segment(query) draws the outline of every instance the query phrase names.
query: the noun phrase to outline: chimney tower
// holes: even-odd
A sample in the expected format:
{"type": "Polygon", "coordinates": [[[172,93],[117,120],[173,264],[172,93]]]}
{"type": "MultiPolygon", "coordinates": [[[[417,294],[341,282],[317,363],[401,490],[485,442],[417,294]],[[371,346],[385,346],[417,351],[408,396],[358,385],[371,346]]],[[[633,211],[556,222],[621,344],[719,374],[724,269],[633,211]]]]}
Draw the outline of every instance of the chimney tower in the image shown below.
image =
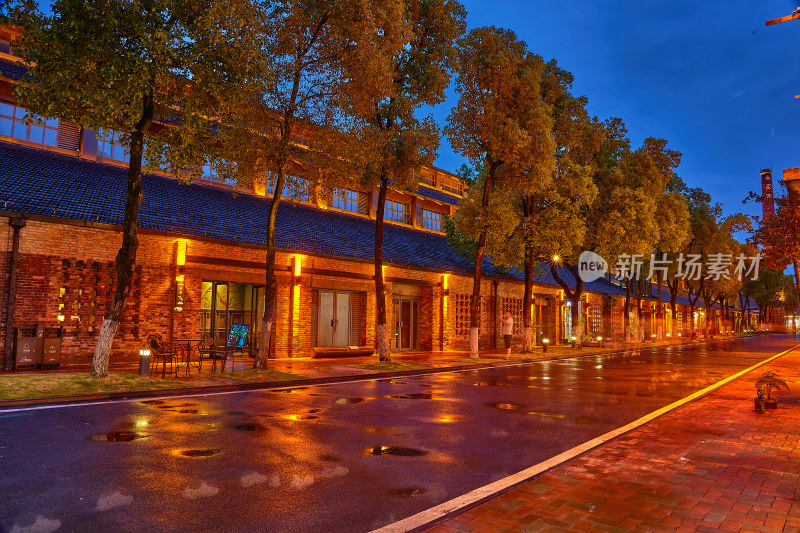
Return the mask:
{"type": "Polygon", "coordinates": [[[773,182],[771,169],[762,169],[760,173],[761,175],[762,197],[762,215],[764,218],[768,215],[774,214],[775,209],[774,205],[773,182]]]}

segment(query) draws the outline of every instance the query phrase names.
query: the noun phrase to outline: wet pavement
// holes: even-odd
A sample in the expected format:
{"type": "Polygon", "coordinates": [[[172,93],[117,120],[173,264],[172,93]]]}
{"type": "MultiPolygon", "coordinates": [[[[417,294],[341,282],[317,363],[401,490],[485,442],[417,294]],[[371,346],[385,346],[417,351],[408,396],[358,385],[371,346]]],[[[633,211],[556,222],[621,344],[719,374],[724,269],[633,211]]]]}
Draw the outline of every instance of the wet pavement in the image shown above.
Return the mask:
{"type": "Polygon", "coordinates": [[[138,531],[254,530],[263,531],[367,531],[406,517],[544,460],[653,411],[793,345],[791,338],[768,337],[540,362],[505,367],[327,385],[15,411],[0,411],[0,530],[19,531],[38,523],[36,531],[90,531],[95,530],[138,531]]]}
{"type": "Polygon", "coordinates": [[[794,350],[704,396],[553,468],[481,504],[450,516],[440,524],[430,529],[431,533],[572,531],[665,532],[800,532],[800,394],[797,386],[800,351],[794,350]],[[765,371],[773,371],[795,383],[775,396],[779,401],[776,409],[760,414],[753,409],[754,383],[765,371]]]}

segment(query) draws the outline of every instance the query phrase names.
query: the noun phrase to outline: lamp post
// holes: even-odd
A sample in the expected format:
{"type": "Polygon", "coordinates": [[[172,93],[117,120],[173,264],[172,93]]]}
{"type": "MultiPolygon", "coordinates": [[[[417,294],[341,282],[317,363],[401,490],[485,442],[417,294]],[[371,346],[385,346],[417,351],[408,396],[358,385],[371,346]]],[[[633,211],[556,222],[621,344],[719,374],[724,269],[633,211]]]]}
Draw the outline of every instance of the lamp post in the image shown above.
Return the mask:
{"type": "Polygon", "coordinates": [[[150,373],[150,361],[151,353],[150,349],[144,348],[139,350],[139,360],[138,375],[144,377],[149,377],[150,373]]]}

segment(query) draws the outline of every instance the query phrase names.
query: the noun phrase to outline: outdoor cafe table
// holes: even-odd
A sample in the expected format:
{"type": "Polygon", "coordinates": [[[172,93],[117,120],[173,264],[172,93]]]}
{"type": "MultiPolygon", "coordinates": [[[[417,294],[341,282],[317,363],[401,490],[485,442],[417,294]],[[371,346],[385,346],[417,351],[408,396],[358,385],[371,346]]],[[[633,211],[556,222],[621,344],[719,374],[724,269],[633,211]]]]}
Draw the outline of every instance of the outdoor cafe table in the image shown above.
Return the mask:
{"type": "Polygon", "coordinates": [[[177,338],[175,339],[184,355],[184,359],[186,364],[186,373],[189,374],[190,366],[194,365],[200,373],[202,365],[202,355],[200,352],[199,346],[203,339],[201,338],[177,338]],[[194,349],[197,349],[198,359],[196,363],[191,362],[191,354],[194,349]]]}

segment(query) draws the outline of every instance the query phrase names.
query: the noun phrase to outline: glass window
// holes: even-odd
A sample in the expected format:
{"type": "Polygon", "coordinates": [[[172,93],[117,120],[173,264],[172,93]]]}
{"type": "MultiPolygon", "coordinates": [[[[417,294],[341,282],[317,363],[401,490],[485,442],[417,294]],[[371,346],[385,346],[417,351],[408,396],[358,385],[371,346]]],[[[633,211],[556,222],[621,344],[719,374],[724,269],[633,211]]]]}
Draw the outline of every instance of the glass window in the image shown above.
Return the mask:
{"type": "Polygon", "coordinates": [[[100,128],[96,135],[98,141],[97,148],[97,156],[124,162],[129,162],[129,154],[127,149],[127,145],[122,143],[121,140],[123,134],[112,129],[106,128],[100,128]]]}
{"type": "Polygon", "coordinates": [[[391,200],[386,200],[384,213],[387,220],[404,223],[405,224],[410,224],[409,205],[405,203],[398,202],[391,200]]]}
{"type": "MultiPolygon", "coordinates": [[[[22,140],[50,146],[55,146],[57,142],[58,118],[53,118],[43,119],[43,124],[25,121],[26,109],[10,104],[4,103],[0,103],[0,135],[22,140]]],[[[42,118],[37,116],[37,119],[42,118]]]]}
{"type": "Polygon", "coordinates": [[[423,209],[422,212],[423,224],[423,228],[436,231],[442,231],[441,217],[440,213],[423,209]]]}
{"type": "MultiPolygon", "coordinates": [[[[309,202],[309,180],[286,174],[285,177],[285,181],[283,195],[288,198],[304,202],[309,202]]],[[[275,180],[274,176],[270,174],[266,181],[266,194],[274,194],[274,186],[275,180]]]]}
{"type": "Polygon", "coordinates": [[[331,208],[353,212],[358,212],[358,192],[350,189],[334,189],[331,208]]]}

